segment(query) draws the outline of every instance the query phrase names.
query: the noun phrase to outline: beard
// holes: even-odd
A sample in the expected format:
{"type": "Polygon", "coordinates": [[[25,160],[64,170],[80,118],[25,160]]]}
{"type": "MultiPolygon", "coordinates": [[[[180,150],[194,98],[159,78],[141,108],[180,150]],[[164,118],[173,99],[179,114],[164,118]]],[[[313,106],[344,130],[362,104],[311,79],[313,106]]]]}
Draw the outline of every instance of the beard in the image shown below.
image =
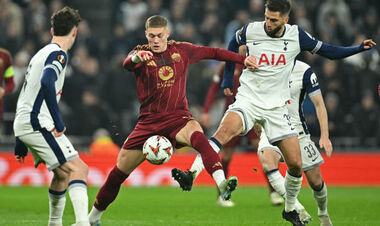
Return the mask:
{"type": "Polygon", "coordinates": [[[278,26],[271,31],[269,32],[266,28],[265,30],[268,36],[273,37],[277,37],[276,34],[281,30],[282,26],[283,25],[280,25],[278,26]]]}

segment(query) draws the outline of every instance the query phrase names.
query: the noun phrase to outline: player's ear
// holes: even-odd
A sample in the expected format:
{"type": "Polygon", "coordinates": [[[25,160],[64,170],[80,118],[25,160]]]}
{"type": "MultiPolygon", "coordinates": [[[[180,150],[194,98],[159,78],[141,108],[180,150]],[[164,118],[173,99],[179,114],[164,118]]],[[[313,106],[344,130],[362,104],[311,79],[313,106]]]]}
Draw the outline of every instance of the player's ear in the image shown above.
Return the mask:
{"type": "Polygon", "coordinates": [[[50,30],[51,35],[54,36],[54,31],[52,27],[50,30]]]}
{"type": "Polygon", "coordinates": [[[289,20],[289,16],[285,16],[287,17],[284,19],[285,24],[287,24],[289,20]]]}
{"type": "Polygon", "coordinates": [[[77,33],[77,27],[74,27],[73,30],[73,35],[71,36],[76,37],[77,33]]]}

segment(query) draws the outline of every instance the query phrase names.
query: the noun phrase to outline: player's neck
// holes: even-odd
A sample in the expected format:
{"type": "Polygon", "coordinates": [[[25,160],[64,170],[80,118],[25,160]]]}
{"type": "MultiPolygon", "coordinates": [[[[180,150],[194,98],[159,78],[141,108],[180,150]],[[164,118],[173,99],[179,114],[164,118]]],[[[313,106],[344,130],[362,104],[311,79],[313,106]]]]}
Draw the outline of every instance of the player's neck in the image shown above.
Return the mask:
{"type": "Polygon", "coordinates": [[[68,41],[67,37],[63,36],[53,36],[51,43],[55,43],[59,45],[62,49],[62,51],[63,49],[66,53],[70,47],[69,40],[68,41]]]}
{"type": "Polygon", "coordinates": [[[283,35],[285,28],[285,26],[283,26],[275,35],[275,37],[281,37],[283,35]]]}

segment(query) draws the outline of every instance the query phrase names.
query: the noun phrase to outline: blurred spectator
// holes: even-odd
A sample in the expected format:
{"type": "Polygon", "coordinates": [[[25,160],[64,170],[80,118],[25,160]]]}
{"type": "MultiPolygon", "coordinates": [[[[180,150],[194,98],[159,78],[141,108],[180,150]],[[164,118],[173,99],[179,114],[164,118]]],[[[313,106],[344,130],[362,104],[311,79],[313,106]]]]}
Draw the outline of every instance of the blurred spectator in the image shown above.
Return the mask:
{"type": "Polygon", "coordinates": [[[250,17],[249,13],[245,10],[238,10],[235,15],[235,19],[229,22],[225,30],[224,40],[226,44],[227,43],[228,43],[238,29],[242,28],[243,26],[249,22],[250,17]]]}
{"type": "Polygon", "coordinates": [[[294,5],[293,8],[295,16],[295,23],[299,26],[304,30],[313,35],[314,34],[311,22],[310,21],[306,16],[307,14],[306,8],[305,8],[304,4],[296,4],[298,5],[294,5]]]}
{"type": "Polygon", "coordinates": [[[335,93],[329,92],[325,97],[326,108],[327,110],[329,123],[328,124],[329,129],[329,133],[331,137],[337,137],[344,136],[346,131],[345,132],[344,121],[345,115],[341,108],[340,109],[339,98],[335,93]]]}
{"type": "Polygon", "coordinates": [[[88,49],[88,53],[91,57],[95,57],[99,58],[101,54],[100,53],[99,42],[93,37],[91,29],[87,21],[83,20],[79,23],[78,28],[78,34],[76,40],[76,42],[74,48],[78,46],[84,46],[88,49]]]}
{"type": "Polygon", "coordinates": [[[122,67],[122,64],[127,54],[128,53],[120,54],[114,56],[110,64],[110,68],[106,75],[104,82],[101,87],[101,95],[103,99],[107,104],[108,108],[108,112],[112,112],[115,116],[114,120],[116,125],[124,125],[120,129],[120,131],[113,131],[117,133],[122,133],[122,138],[128,135],[132,128],[136,119],[134,102],[137,101],[136,94],[136,86],[135,79],[132,73],[129,72],[122,67]],[[123,119],[126,117],[125,114],[132,115],[133,121],[129,125],[125,126],[125,123],[123,123],[123,119]]]}
{"type": "Polygon", "coordinates": [[[0,100],[0,121],[2,121],[3,117],[3,103],[4,97],[10,93],[14,88],[14,79],[13,81],[14,74],[13,67],[12,58],[10,54],[7,50],[0,48],[0,100]]]}
{"type": "Polygon", "coordinates": [[[325,32],[329,32],[329,28],[331,27],[327,26],[332,23],[331,20],[336,20],[337,27],[338,26],[343,26],[343,31],[347,34],[345,35],[350,36],[352,33],[352,23],[350,10],[347,4],[344,0],[325,0],[321,5],[318,12],[318,19],[317,23],[318,27],[318,32],[321,34],[325,32]]]}
{"type": "Polygon", "coordinates": [[[139,27],[144,25],[143,23],[145,15],[146,14],[148,9],[147,5],[144,1],[140,0],[128,0],[126,1],[121,3],[120,6],[121,11],[122,15],[122,23],[127,31],[127,32],[131,32],[135,31],[139,27]]]}
{"type": "Polygon", "coordinates": [[[95,87],[85,88],[81,97],[82,105],[72,113],[71,118],[69,121],[70,125],[70,128],[73,128],[71,133],[78,135],[88,136],[93,133],[96,129],[101,128],[107,128],[107,129],[111,127],[111,120],[106,107],[104,103],[102,103],[97,94],[98,92],[95,87]],[[81,116],[85,117],[85,122],[82,117],[77,116],[81,116]]]}
{"type": "Polygon", "coordinates": [[[252,21],[263,21],[264,19],[264,0],[250,0],[249,5],[249,12],[251,20],[252,21]]]}
{"type": "Polygon", "coordinates": [[[364,146],[373,146],[377,145],[373,141],[377,135],[376,132],[378,131],[379,117],[380,113],[379,108],[374,101],[373,92],[369,90],[363,91],[361,102],[356,104],[353,109],[352,113],[354,117],[354,127],[353,131],[357,137],[360,137],[361,145],[364,146]]]}
{"type": "MultiPolygon", "coordinates": [[[[137,40],[135,36],[128,36],[124,27],[120,24],[115,24],[113,28],[113,33],[109,40],[107,44],[107,59],[111,59],[115,56],[121,54],[121,53],[127,55],[132,48],[137,45],[138,45],[137,40]]],[[[111,64],[113,63],[112,60],[111,60],[111,64]]]]}
{"type": "Polygon", "coordinates": [[[115,144],[111,138],[109,133],[107,129],[101,128],[100,128],[96,130],[95,131],[93,135],[93,141],[90,146],[89,150],[91,155],[99,156],[104,157],[108,157],[117,156],[119,152],[120,148],[119,146],[115,144]]]}
{"type": "Polygon", "coordinates": [[[162,0],[148,0],[148,4],[147,17],[149,17],[153,15],[159,15],[163,16],[167,18],[169,18],[170,14],[168,9],[163,8],[163,4],[162,0]]]}
{"type": "Polygon", "coordinates": [[[22,9],[16,4],[11,1],[13,0],[0,0],[0,31],[2,31],[2,35],[0,35],[0,46],[6,46],[8,50],[12,53],[16,52],[20,46],[23,36],[24,25],[23,24],[23,18],[22,9]]]}

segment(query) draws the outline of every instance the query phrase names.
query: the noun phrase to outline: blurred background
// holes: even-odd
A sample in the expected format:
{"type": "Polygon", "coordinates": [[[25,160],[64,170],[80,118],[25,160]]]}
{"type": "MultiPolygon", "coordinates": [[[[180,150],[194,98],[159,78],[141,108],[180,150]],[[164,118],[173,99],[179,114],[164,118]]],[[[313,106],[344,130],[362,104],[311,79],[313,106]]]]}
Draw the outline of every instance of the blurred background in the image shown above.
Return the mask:
{"type": "MultiPolygon", "coordinates": [[[[12,54],[14,66],[14,77],[16,86],[12,93],[4,98],[3,121],[1,122],[0,151],[12,151],[14,140],[12,125],[15,114],[17,97],[24,79],[24,74],[30,59],[40,48],[50,42],[50,16],[54,11],[67,5],[79,10],[83,20],[79,26],[78,36],[74,46],[69,52],[69,63],[62,98],[59,106],[67,127],[66,133],[78,151],[88,151],[91,144],[100,137],[110,137],[116,145],[120,146],[136,124],[139,110],[136,94],[136,87],[133,75],[122,68],[122,62],[131,49],[137,45],[146,43],[144,23],[147,17],[157,14],[167,17],[170,21],[171,39],[222,48],[226,48],[226,44],[234,32],[250,21],[260,21],[264,19],[264,0],[111,0],[65,0],[0,0],[0,47],[6,49],[12,54]]],[[[342,60],[334,61],[304,52],[298,57],[309,64],[318,76],[329,117],[329,127],[331,139],[336,152],[380,152],[380,103],[376,88],[380,81],[379,45],[373,49],[342,60]]],[[[366,38],[371,38],[380,45],[380,23],[379,25],[380,2],[375,0],[320,0],[308,1],[294,0],[290,24],[297,24],[318,39],[330,44],[347,46],[356,45],[366,38]]],[[[188,72],[188,98],[191,112],[195,118],[200,119],[206,94],[213,77],[218,71],[221,62],[209,60],[191,65],[188,72]]],[[[209,136],[213,133],[223,114],[224,98],[220,90],[217,100],[211,109],[211,123],[205,130],[209,136]]],[[[308,99],[304,105],[305,115],[314,140],[319,141],[319,126],[312,103],[308,99]]],[[[239,151],[255,151],[246,141],[239,145],[239,151]]]]}

